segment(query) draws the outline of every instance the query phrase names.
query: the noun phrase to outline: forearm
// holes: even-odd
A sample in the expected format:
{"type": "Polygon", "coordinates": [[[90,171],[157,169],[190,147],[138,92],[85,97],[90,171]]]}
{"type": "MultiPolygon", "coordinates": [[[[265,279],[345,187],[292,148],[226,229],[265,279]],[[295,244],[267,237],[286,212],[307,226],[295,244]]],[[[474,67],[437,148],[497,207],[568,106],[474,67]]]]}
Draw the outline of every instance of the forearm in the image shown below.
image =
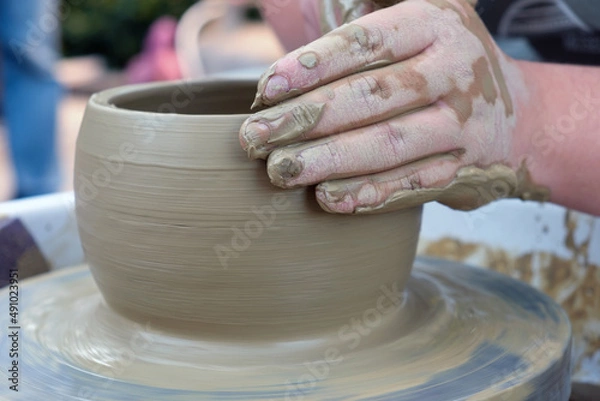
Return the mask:
{"type": "Polygon", "coordinates": [[[528,96],[520,101],[521,114],[513,140],[512,163],[517,164],[525,160],[533,182],[548,188],[551,193],[550,201],[567,207],[600,216],[600,68],[523,62],[518,62],[528,89],[528,96]]]}

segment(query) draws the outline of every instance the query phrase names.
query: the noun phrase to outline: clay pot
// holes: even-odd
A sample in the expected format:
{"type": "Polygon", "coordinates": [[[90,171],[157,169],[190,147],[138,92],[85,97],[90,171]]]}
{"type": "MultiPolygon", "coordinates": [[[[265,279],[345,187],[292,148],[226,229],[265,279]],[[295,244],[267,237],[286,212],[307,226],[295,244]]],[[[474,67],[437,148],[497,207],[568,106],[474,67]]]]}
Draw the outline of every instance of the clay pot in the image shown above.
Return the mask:
{"type": "Polygon", "coordinates": [[[205,335],[247,336],[252,333],[276,337],[336,329],[350,318],[375,307],[382,293],[399,292],[408,279],[415,254],[421,218],[421,208],[388,214],[365,216],[343,216],[324,213],[316,204],[313,189],[281,190],[271,185],[266,174],[264,162],[249,161],[238,143],[238,130],[247,116],[255,93],[256,82],[214,82],[151,84],[116,88],[94,95],[89,102],[77,143],[75,174],[76,210],[81,239],[94,279],[110,307],[125,316],[173,330],[182,329],[205,335]]]}

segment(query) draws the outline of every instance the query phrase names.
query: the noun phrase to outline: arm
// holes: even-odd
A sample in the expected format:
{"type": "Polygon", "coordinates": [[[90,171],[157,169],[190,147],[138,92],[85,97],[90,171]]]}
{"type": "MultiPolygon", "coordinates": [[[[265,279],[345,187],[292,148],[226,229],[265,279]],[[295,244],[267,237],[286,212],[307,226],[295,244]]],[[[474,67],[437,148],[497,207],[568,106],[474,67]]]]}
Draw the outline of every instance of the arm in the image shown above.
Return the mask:
{"type": "Polygon", "coordinates": [[[550,200],[560,205],[596,215],[600,215],[600,68],[523,62],[518,62],[519,66],[523,73],[529,92],[529,98],[522,101],[523,117],[514,134],[512,157],[515,164],[518,160],[527,159],[530,173],[533,181],[550,189],[550,200]]]}

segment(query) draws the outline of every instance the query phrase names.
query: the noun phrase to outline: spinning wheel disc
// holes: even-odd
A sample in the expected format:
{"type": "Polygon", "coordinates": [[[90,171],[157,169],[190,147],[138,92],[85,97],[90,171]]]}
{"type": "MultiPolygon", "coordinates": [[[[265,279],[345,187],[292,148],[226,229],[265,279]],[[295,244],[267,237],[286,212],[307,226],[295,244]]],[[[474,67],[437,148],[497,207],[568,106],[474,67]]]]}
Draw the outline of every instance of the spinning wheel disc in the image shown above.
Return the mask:
{"type": "MultiPolygon", "coordinates": [[[[63,400],[390,400],[398,401],[501,400],[567,400],[570,392],[570,326],[565,313],[548,297],[520,282],[493,272],[451,262],[417,258],[411,279],[404,293],[398,293],[392,288],[382,288],[381,297],[373,302],[373,307],[358,315],[336,331],[316,338],[291,338],[281,343],[243,339],[243,326],[237,331],[237,339],[215,338],[202,333],[166,334],[150,323],[129,321],[106,306],[87,268],[75,268],[49,274],[21,282],[19,306],[19,394],[9,390],[11,373],[2,368],[0,398],[38,401],[47,397],[63,400]]],[[[4,334],[0,341],[4,362],[12,340],[4,334]]],[[[9,291],[5,288],[0,294],[0,305],[9,305],[9,291]]],[[[1,327],[11,327],[10,319],[5,312],[0,317],[1,327]]]]}

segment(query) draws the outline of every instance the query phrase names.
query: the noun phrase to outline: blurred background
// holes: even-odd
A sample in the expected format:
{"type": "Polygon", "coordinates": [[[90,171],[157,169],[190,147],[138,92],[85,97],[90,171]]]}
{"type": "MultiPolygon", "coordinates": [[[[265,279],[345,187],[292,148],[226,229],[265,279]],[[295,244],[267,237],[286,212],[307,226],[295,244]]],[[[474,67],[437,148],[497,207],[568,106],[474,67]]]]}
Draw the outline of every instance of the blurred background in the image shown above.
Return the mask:
{"type": "Polygon", "coordinates": [[[179,79],[190,79],[229,74],[257,76],[284,52],[275,35],[262,20],[260,11],[252,0],[102,0],[98,1],[76,0],[0,0],[0,201],[71,190],[75,142],[87,99],[95,92],[122,84],[179,79]]]}

